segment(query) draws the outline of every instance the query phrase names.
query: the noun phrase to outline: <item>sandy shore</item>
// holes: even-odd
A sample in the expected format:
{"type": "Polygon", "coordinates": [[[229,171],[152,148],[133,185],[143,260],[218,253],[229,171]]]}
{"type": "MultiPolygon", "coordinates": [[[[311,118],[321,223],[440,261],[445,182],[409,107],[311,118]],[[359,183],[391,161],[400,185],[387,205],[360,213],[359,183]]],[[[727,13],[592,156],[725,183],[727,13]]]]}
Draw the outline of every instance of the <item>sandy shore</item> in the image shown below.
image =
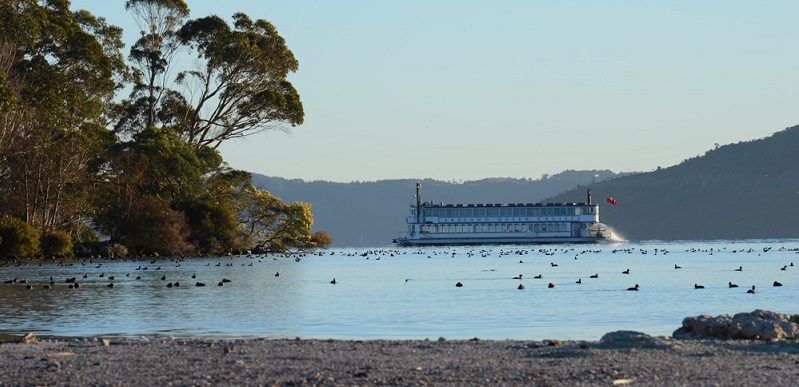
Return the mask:
{"type": "Polygon", "coordinates": [[[792,341],[771,343],[707,340],[677,340],[646,337],[642,339],[624,339],[595,342],[563,341],[410,340],[406,341],[376,340],[362,341],[281,339],[267,340],[97,339],[38,339],[31,342],[7,342],[0,344],[0,385],[469,385],[478,384],[533,385],[791,385],[799,381],[799,345],[792,341]]]}

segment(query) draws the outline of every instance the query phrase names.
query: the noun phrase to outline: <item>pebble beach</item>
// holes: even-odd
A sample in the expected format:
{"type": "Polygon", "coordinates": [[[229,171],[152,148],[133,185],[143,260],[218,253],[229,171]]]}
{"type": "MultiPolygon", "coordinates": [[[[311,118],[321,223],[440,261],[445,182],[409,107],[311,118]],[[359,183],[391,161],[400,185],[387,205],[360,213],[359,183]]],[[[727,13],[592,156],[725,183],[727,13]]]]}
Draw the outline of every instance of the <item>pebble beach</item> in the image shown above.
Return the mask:
{"type": "Polygon", "coordinates": [[[790,385],[799,380],[799,346],[793,341],[676,340],[668,337],[653,337],[633,332],[622,332],[595,342],[546,340],[542,341],[452,340],[368,340],[364,341],[285,339],[212,340],[178,339],[103,339],[99,338],[14,340],[0,343],[0,385],[104,385],[127,386],[150,385],[398,385],[566,385],[690,385],[694,386],[737,385],[790,385]]]}

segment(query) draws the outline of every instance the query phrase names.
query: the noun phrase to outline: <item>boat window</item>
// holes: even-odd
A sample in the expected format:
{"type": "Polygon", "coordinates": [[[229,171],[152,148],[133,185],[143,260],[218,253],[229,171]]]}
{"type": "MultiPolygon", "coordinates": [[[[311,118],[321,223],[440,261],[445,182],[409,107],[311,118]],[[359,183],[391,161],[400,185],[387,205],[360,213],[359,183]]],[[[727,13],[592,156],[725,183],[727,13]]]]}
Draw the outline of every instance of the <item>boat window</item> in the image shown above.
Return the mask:
{"type": "Polygon", "coordinates": [[[484,217],[486,216],[486,212],[485,208],[476,208],[472,211],[474,211],[474,216],[479,217],[484,217]]]}
{"type": "Polygon", "coordinates": [[[527,216],[526,212],[526,208],[522,207],[516,207],[515,209],[514,207],[513,215],[516,216],[527,216]]]}
{"type": "Polygon", "coordinates": [[[509,216],[513,216],[513,208],[509,207],[502,207],[500,212],[500,216],[504,216],[502,217],[509,216]]]}
{"type": "Polygon", "coordinates": [[[486,210],[487,212],[487,216],[492,217],[498,217],[499,215],[499,208],[488,208],[486,210]]]}

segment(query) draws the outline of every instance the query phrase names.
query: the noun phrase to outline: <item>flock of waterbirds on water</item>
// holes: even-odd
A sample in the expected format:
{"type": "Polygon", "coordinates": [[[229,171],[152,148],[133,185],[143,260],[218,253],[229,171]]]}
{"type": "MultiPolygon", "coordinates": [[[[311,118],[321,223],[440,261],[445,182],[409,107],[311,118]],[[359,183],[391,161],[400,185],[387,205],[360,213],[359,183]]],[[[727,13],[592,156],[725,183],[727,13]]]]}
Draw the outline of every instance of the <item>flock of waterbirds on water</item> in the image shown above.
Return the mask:
{"type": "MultiPolygon", "coordinates": [[[[519,256],[519,263],[524,263],[523,257],[536,253],[550,257],[567,254],[574,254],[573,260],[579,259],[581,255],[602,252],[602,249],[587,249],[578,251],[574,248],[541,248],[537,250],[525,249],[504,249],[494,250],[499,246],[480,246],[483,248],[467,250],[466,256],[488,258],[496,254],[500,257],[519,256]]],[[[354,252],[338,253],[338,256],[370,258],[377,260],[384,256],[394,257],[398,255],[408,254],[427,255],[427,259],[440,255],[456,258],[457,252],[448,247],[442,250],[405,248],[403,249],[370,249],[363,252],[354,252]]],[[[273,260],[290,258],[299,263],[308,255],[302,252],[292,254],[251,254],[230,256],[231,261],[234,257],[247,257],[258,262],[269,258],[273,260]]],[[[42,285],[42,289],[51,289],[58,284],[64,284],[70,289],[78,289],[82,287],[76,276],[57,281],[51,276],[48,282],[42,285]]],[[[57,263],[61,266],[80,266],[95,265],[94,269],[100,269],[104,262],[114,262],[119,260],[109,259],[101,260],[90,259],[71,262],[64,260],[57,263]]],[[[650,253],[649,249],[625,248],[621,249],[612,249],[612,253],[631,254],[635,253],[645,255],[650,253]]],[[[26,289],[34,289],[34,284],[24,279],[15,278],[3,281],[7,284],[16,284],[25,285],[26,289]]],[[[685,252],[714,254],[728,248],[699,249],[695,248],[687,249],[685,252]]],[[[167,282],[166,274],[154,278],[165,283],[167,288],[181,287],[180,281],[167,282]]],[[[194,273],[184,284],[195,283],[187,286],[205,287],[207,283],[196,280],[198,275],[194,273]]],[[[107,279],[108,283],[104,286],[112,289],[115,285],[116,276],[100,273],[98,277],[107,279]]],[[[190,258],[161,259],[160,264],[174,263],[178,268],[183,261],[190,258]]],[[[4,263],[0,267],[21,267],[29,264],[15,260],[4,263]]],[[[135,271],[161,271],[161,266],[153,267],[139,265],[135,271]]],[[[325,250],[307,254],[335,256],[338,252],[325,250]]],[[[667,256],[669,251],[662,248],[655,248],[651,251],[656,255],[667,256]]],[[[143,279],[142,275],[126,273],[124,277],[138,281],[143,279]]],[[[761,252],[751,248],[724,252],[745,253],[761,252]]],[[[216,284],[221,287],[233,280],[222,277],[216,284]]],[[[778,269],[784,272],[795,265],[792,261],[778,269]]],[[[638,291],[642,288],[638,283],[625,289],[629,291],[638,291]]],[[[799,253],[799,248],[789,248],[782,247],[778,250],[799,253]]],[[[532,277],[520,274],[511,278],[520,281],[532,277]]],[[[159,260],[142,260],[152,265],[159,265],[159,260]]],[[[745,293],[756,294],[756,288],[754,284],[745,293]]],[[[589,279],[600,278],[598,273],[588,274],[589,279]]],[[[730,288],[738,288],[739,286],[730,281],[726,286],[730,288]]],[[[629,268],[618,272],[625,275],[632,274],[629,268]]],[[[543,279],[543,273],[532,276],[534,280],[543,279]]],[[[694,289],[705,289],[704,285],[694,283],[694,289]]],[[[556,283],[548,282],[546,288],[556,288],[556,283]]],[[[764,246],[761,253],[767,253],[773,248],[764,246]]],[[[742,265],[731,271],[740,272],[745,271],[742,265]]],[[[524,284],[520,283],[515,289],[522,290],[526,289],[524,284]]],[[[550,262],[549,266],[553,268],[560,267],[558,263],[550,262]]],[[[774,281],[771,286],[782,287],[782,283],[774,281]]],[[[334,285],[340,282],[334,277],[329,283],[334,285]]],[[[463,282],[457,281],[455,287],[464,287],[463,282]]],[[[675,271],[683,268],[679,264],[674,264],[675,271]]],[[[583,284],[582,278],[577,278],[575,284],[583,284]]],[[[248,264],[242,262],[241,266],[253,266],[253,261],[248,264]]],[[[229,262],[223,265],[232,267],[235,263],[229,262]]],[[[82,279],[88,279],[90,274],[83,274],[82,279]]],[[[280,277],[280,272],[275,272],[274,277],[280,277]]],[[[215,266],[223,266],[220,260],[215,266]]],[[[493,268],[485,271],[495,271],[493,268]]],[[[406,283],[412,279],[406,278],[406,283]]],[[[209,262],[205,266],[212,266],[209,262]]]]}

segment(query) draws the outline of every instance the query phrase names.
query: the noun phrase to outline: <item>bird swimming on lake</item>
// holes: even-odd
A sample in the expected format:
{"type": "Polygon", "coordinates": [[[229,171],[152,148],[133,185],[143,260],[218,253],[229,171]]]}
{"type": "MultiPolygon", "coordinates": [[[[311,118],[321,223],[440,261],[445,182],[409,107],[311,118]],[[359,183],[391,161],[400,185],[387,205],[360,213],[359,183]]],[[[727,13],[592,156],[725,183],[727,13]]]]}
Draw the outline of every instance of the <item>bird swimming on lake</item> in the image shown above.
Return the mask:
{"type": "Polygon", "coordinates": [[[524,290],[525,288],[523,284],[521,284],[516,288],[519,290],[524,290]]]}
{"type": "Polygon", "coordinates": [[[774,281],[773,284],[774,287],[778,287],[783,285],[780,282],[776,281],[774,281]]]}
{"type": "Polygon", "coordinates": [[[593,274],[595,275],[591,275],[590,278],[598,278],[598,274],[593,274]]]}
{"type": "Polygon", "coordinates": [[[728,287],[731,288],[736,288],[739,286],[736,284],[734,284],[730,282],[728,282],[728,287]]]}
{"type": "Polygon", "coordinates": [[[623,274],[628,274],[630,273],[630,269],[626,269],[626,270],[621,273],[623,274]]]}
{"type": "Polygon", "coordinates": [[[742,271],[742,266],[739,266],[740,267],[734,270],[736,271],[742,271]]]}
{"type": "Polygon", "coordinates": [[[681,266],[679,266],[675,264],[674,267],[676,269],[681,269],[681,266]]]}
{"type": "Polygon", "coordinates": [[[750,294],[755,294],[755,285],[753,285],[751,289],[747,290],[747,293],[750,294]]]}
{"type": "Polygon", "coordinates": [[[522,274],[520,274],[516,277],[513,277],[513,279],[522,279],[522,274]]]}
{"type": "Polygon", "coordinates": [[[694,287],[696,289],[704,289],[705,287],[701,285],[695,284],[694,287]]]}
{"type": "Polygon", "coordinates": [[[330,282],[330,283],[335,285],[337,282],[335,278],[333,278],[330,282]]]}
{"type": "Polygon", "coordinates": [[[581,279],[579,279],[574,283],[579,284],[581,284],[581,282],[582,284],[581,279]]]}
{"type": "Polygon", "coordinates": [[[534,275],[534,279],[541,279],[542,277],[542,275],[540,274],[535,276],[534,275]]]}
{"type": "Polygon", "coordinates": [[[555,286],[555,284],[551,283],[549,283],[548,286],[548,288],[554,288],[555,286]]]}
{"type": "Polygon", "coordinates": [[[454,285],[457,287],[461,287],[464,285],[460,282],[458,282],[454,285]]]}
{"type": "Polygon", "coordinates": [[[633,287],[627,288],[627,291],[638,291],[639,289],[639,285],[637,284],[633,287]]]}

